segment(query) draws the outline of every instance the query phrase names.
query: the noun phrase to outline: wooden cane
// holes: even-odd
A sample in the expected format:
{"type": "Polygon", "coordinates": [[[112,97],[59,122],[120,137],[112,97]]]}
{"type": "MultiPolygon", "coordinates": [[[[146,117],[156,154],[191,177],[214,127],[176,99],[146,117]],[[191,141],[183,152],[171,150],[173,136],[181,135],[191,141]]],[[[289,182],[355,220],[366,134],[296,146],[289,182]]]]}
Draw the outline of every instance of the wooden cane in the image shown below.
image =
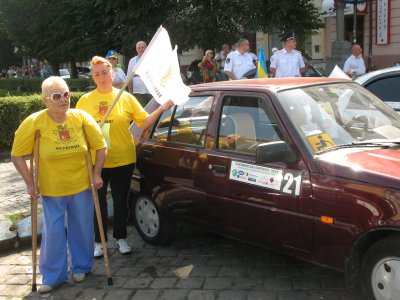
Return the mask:
{"type": "Polygon", "coordinates": [[[36,282],[37,272],[36,274],[37,254],[37,202],[38,180],[39,158],[39,149],[40,131],[36,131],[35,138],[35,147],[33,152],[30,158],[30,175],[33,180],[34,184],[34,196],[31,196],[31,225],[32,247],[32,290],[34,293],[37,289],[36,282]]]}
{"type": "Polygon", "coordinates": [[[96,189],[94,185],[93,174],[93,167],[89,144],[84,127],[83,129],[84,136],[87,146],[87,151],[86,160],[89,174],[90,184],[94,202],[95,210],[101,242],[103,250],[105,269],[108,282],[108,285],[113,285],[113,280],[112,280],[107,249],[104,233],[99,202],[98,194],[96,189]]]}

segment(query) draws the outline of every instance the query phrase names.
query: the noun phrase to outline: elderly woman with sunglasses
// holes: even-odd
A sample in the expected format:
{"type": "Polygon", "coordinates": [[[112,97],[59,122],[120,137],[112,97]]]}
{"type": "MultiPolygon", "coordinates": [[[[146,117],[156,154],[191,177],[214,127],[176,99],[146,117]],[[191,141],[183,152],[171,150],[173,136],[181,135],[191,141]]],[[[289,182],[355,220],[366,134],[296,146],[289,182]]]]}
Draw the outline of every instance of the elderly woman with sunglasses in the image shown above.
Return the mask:
{"type": "Polygon", "coordinates": [[[34,197],[40,192],[42,199],[44,219],[39,266],[43,278],[39,293],[47,293],[68,279],[68,267],[67,248],[70,255],[70,271],[75,282],[81,282],[91,270],[93,262],[93,202],[86,159],[88,148],[87,142],[95,153],[95,164],[93,173],[95,189],[102,188],[101,169],[106,157],[106,144],[98,125],[90,115],[83,111],[70,109],[70,93],[67,85],[63,78],[52,76],[42,82],[42,95],[46,109],[32,114],[23,121],[16,132],[11,154],[14,165],[23,178],[27,186],[28,194],[34,197]],[[36,131],[40,132],[38,173],[39,191],[35,186],[23,156],[31,154],[34,147],[36,131]],[[64,218],[67,214],[67,235],[65,231],[64,218]]]}
{"type": "MultiPolygon", "coordinates": [[[[147,129],[156,121],[163,111],[170,109],[174,105],[171,100],[160,106],[150,115],[146,112],[134,96],[124,91],[108,117],[105,124],[102,129],[105,134],[109,136],[107,157],[101,175],[104,183],[103,187],[99,190],[99,198],[100,206],[104,228],[104,234],[107,240],[107,201],[106,196],[108,183],[110,183],[114,209],[113,230],[113,236],[116,240],[116,246],[121,254],[131,254],[131,248],[126,241],[127,235],[127,228],[128,206],[127,200],[130,187],[130,183],[136,160],[136,150],[134,142],[129,130],[130,124],[133,120],[140,128],[147,129]]],[[[96,121],[100,122],[114,100],[119,90],[112,85],[113,73],[112,66],[109,61],[102,57],[94,56],[91,62],[91,72],[97,89],[82,96],[78,102],[76,108],[82,109],[88,112],[94,117],[96,121]]],[[[100,257],[104,254],[100,241],[100,234],[96,221],[95,223],[95,242],[94,257],[100,257]]]]}

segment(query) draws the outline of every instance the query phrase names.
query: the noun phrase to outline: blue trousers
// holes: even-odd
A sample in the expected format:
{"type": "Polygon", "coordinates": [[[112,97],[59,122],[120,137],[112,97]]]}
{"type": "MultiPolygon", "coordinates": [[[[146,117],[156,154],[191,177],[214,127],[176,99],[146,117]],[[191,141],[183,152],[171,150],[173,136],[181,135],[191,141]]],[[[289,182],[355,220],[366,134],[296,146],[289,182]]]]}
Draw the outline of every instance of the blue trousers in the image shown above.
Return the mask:
{"type": "Polygon", "coordinates": [[[73,274],[80,273],[90,273],[93,263],[94,240],[93,231],[93,219],[94,207],[92,195],[90,190],[86,190],[80,193],[72,195],[59,197],[53,197],[43,196],[42,199],[44,214],[44,221],[41,245],[39,265],[40,271],[43,276],[42,283],[48,285],[55,285],[68,280],[67,242],[70,256],[70,269],[73,274]],[[67,234],[64,225],[65,215],[67,215],[67,234]]]}

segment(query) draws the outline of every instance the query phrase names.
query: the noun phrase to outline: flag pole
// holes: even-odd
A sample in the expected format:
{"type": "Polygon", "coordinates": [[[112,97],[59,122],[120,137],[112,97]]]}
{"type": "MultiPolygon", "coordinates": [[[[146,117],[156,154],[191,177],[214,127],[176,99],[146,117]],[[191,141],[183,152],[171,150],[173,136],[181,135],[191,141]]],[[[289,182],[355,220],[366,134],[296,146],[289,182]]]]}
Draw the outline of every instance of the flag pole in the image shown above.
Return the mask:
{"type": "Polygon", "coordinates": [[[125,90],[129,83],[133,78],[135,75],[137,68],[138,68],[145,57],[146,56],[147,48],[150,48],[154,41],[160,33],[163,28],[161,25],[153,37],[151,41],[147,47],[141,58],[135,66],[134,68],[129,75],[127,79],[119,91],[111,105],[99,124],[100,127],[104,127],[103,126],[106,121],[106,120],[111,113],[114,107],[118,101],[120,97],[125,90]]]}

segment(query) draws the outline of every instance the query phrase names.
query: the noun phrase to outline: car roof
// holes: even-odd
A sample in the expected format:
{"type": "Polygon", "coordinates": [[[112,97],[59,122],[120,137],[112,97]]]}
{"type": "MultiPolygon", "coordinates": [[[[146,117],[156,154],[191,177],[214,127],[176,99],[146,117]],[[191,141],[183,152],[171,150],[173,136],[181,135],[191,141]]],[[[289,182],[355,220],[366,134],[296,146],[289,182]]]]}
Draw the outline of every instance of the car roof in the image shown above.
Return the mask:
{"type": "Polygon", "coordinates": [[[370,72],[359,77],[355,80],[355,81],[361,85],[362,85],[371,79],[375,77],[379,77],[386,74],[391,74],[400,73],[400,66],[394,66],[396,67],[391,67],[370,72]]]}
{"type": "Polygon", "coordinates": [[[348,83],[353,81],[344,79],[337,78],[315,77],[295,77],[291,78],[272,78],[252,79],[238,80],[222,81],[210,83],[194,85],[191,86],[192,91],[213,90],[242,89],[240,90],[252,89],[256,88],[259,89],[278,90],[290,88],[299,87],[310,85],[329,83],[338,83],[343,82],[348,83]]]}

